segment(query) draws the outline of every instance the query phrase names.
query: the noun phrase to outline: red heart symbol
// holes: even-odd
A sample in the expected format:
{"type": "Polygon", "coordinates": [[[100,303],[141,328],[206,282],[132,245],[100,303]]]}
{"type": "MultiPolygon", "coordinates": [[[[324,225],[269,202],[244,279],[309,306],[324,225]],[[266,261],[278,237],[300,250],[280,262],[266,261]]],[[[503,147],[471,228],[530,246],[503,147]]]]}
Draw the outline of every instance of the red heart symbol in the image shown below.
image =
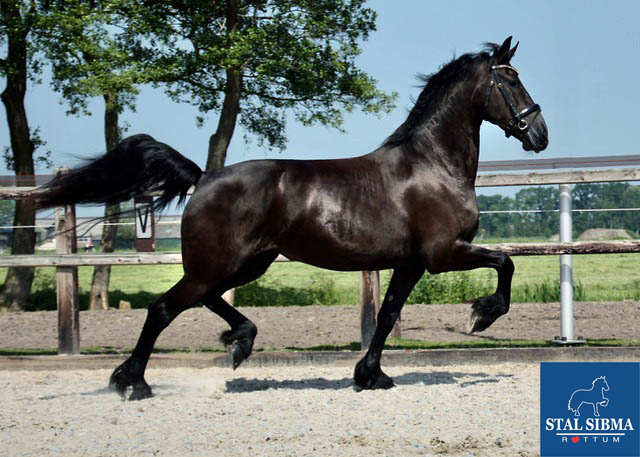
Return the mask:
{"type": "Polygon", "coordinates": [[[574,436],[576,437],[572,437],[571,439],[573,443],[577,443],[579,440],[579,436],[574,436]]]}

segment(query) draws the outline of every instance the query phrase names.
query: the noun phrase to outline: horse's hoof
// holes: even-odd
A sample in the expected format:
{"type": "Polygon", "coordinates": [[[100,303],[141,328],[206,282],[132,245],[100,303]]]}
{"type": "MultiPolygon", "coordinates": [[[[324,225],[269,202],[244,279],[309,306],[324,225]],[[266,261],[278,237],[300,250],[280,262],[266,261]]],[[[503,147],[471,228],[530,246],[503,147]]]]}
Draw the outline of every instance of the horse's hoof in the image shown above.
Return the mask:
{"type": "Polygon", "coordinates": [[[126,395],[128,387],[132,386],[133,388],[131,395],[129,396],[129,400],[138,400],[153,397],[151,389],[144,379],[143,377],[131,375],[128,370],[129,365],[127,360],[115,369],[110,378],[109,383],[109,388],[115,391],[124,399],[126,395]]]}
{"type": "Polygon", "coordinates": [[[370,389],[374,390],[378,389],[382,389],[386,390],[395,387],[395,383],[394,383],[392,378],[381,372],[379,376],[378,376],[373,384],[370,389]]]}
{"type": "Polygon", "coordinates": [[[479,313],[475,310],[473,310],[470,316],[469,325],[468,323],[467,332],[469,334],[482,331],[489,327],[493,321],[488,321],[487,317],[479,313]]]}
{"type": "Polygon", "coordinates": [[[124,398],[127,387],[131,385],[127,374],[124,367],[126,365],[122,364],[115,369],[110,378],[108,388],[116,392],[122,397],[124,398]]]}
{"type": "Polygon", "coordinates": [[[353,389],[357,392],[364,390],[387,390],[395,387],[395,382],[394,384],[393,379],[381,372],[382,373],[378,376],[369,380],[365,384],[360,384],[356,381],[353,389]]]}
{"type": "Polygon", "coordinates": [[[128,400],[133,401],[147,399],[153,397],[153,395],[150,387],[145,383],[145,385],[141,386],[134,387],[132,392],[128,400]]]}
{"type": "Polygon", "coordinates": [[[395,386],[394,381],[379,368],[370,370],[366,366],[364,359],[359,361],[354,370],[354,390],[359,391],[364,390],[389,389],[395,386]]]}
{"type": "Polygon", "coordinates": [[[235,330],[228,330],[222,333],[220,340],[223,344],[229,348],[231,363],[234,370],[246,359],[251,355],[254,341],[257,333],[257,329],[254,324],[249,321],[241,323],[235,330]]]}
{"type": "Polygon", "coordinates": [[[241,363],[242,363],[245,358],[244,352],[241,346],[235,341],[231,346],[229,351],[231,358],[231,362],[233,370],[236,370],[241,363]]]}
{"type": "Polygon", "coordinates": [[[487,329],[489,327],[502,315],[508,312],[508,306],[505,306],[503,300],[495,294],[490,296],[476,299],[472,306],[472,310],[468,327],[468,333],[480,332],[487,329]]]}

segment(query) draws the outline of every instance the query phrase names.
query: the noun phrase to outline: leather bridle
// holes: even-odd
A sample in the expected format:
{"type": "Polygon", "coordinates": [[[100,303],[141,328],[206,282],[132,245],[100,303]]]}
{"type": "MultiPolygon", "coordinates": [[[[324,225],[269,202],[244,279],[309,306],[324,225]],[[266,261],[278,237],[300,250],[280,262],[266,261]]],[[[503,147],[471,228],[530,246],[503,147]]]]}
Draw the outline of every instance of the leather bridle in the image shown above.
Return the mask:
{"type": "Polygon", "coordinates": [[[484,108],[486,114],[488,105],[494,86],[497,86],[501,93],[506,104],[511,112],[512,118],[509,120],[505,130],[506,137],[509,137],[515,133],[524,133],[528,130],[529,126],[528,122],[524,118],[528,115],[541,110],[540,106],[535,103],[525,109],[518,111],[513,97],[511,93],[503,83],[499,77],[496,70],[501,69],[508,69],[514,71],[517,75],[518,71],[510,65],[504,64],[491,66],[491,79],[489,83],[489,87],[484,108]]]}

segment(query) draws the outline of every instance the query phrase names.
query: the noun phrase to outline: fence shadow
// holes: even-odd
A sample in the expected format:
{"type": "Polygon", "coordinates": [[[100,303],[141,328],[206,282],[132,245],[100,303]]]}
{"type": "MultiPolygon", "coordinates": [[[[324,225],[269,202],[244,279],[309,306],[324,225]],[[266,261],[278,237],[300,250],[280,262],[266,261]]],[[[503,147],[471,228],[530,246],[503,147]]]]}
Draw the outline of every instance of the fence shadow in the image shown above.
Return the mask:
{"type": "MultiPolygon", "coordinates": [[[[142,309],[146,308],[158,298],[161,294],[152,293],[144,291],[140,291],[133,293],[128,293],[118,289],[109,291],[110,306],[117,307],[121,299],[130,303],[134,309],[142,309]]],[[[56,291],[55,284],[37,289],[32,292],[31,299],[31,307],[28,311],[54,311],[57,309],[56,300],[56,291]]],[[[79,292],[80,311],[84,311],[88,310],[89,298],[90,292],[84,290],[79,292]]]]}

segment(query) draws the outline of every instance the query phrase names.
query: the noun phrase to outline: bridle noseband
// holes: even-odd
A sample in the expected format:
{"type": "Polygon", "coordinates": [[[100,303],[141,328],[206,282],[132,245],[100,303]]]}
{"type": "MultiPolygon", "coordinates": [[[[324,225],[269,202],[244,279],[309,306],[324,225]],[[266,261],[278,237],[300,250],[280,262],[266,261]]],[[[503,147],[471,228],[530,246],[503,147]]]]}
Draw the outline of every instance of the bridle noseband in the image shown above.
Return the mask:
{"type": "Polygon", "coordinates": [[[509,69],[518,74],[518,71],[510,65],[504,64],[491,66],[491,78],[488,91],[484,106],[485,114],[487,109],[490,97],[494,86],[497,86],[501,93],[505,102],[510,110],[512,117],[509,121],[505,133],[506,137],[509,137],[517,131],[524,134],[530,126],[524,118],[530,114],[541,110],[540,106],[536,103],[518,112],[513,96],[505,86],[495,70],[502,69],[509,69]]]}

